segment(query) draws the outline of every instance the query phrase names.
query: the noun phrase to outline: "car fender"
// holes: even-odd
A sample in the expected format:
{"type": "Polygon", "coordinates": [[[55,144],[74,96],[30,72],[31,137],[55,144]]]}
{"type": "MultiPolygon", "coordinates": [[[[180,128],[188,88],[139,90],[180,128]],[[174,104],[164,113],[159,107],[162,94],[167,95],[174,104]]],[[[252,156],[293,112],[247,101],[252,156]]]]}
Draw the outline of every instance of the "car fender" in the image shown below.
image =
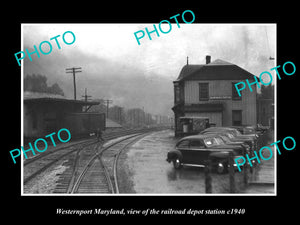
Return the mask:
{"type": "Polygon", "coordinates": [[[173,151],[169,151],[167,155],[167,161],[170,162],[178,158],[182,161],[183,155],[182,157],[182,153],[178,150],[171,150],[173,151]]]}

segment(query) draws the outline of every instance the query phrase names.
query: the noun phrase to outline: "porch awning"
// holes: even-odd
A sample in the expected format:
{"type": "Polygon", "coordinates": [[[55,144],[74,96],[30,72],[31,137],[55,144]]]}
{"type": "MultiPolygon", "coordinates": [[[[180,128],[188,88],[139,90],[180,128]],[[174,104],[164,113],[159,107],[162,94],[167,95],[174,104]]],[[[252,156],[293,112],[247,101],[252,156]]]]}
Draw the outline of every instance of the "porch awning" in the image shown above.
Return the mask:
{"type": "Polygon", "coordinates": [[[206,103],[208,104],[197,104],[185,105],[184,107],[184,111],[187,112],[222,112],[223,110],[223,105],[220,103],[216,104],[212,104],[206,103]]]}

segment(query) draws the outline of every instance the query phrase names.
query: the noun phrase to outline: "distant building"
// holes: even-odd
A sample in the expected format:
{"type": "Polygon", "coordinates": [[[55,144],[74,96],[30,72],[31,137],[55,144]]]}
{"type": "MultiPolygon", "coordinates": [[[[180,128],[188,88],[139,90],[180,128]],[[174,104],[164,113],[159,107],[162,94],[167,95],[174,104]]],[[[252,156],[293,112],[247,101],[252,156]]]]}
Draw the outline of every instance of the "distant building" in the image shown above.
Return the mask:
{"type": "Polygon", "coordinates": [[[106,118],[106,124],[105,125],[106,129],[110,129],[123,128],[121,127],[123,126],[118,123],[108,118],[106,118]]]}
{"type": "Polygon", "coordinates": [[[254,82],[254,75],[238,66],[234,64],[218,59],[210,63],[210,56],[206,56],[206,64],[194,65],[190,65],[188,64],[183,67],[177,79],[173,82],[174,86],[174,106],[172,109],[175,115],[175,134],[180,134],[183,128],[179,121],[179,118],[184,116],[199,117],[208,117],[210,123],[220,126],[256,125],[257,120],[256,103],[256,85],[253,85],[253,91],[252,93],[248,87],[241,91],[241,98],[238,94],[234,85],[239,82],[244,81],[248,78],[249,82],[254,82]]]}

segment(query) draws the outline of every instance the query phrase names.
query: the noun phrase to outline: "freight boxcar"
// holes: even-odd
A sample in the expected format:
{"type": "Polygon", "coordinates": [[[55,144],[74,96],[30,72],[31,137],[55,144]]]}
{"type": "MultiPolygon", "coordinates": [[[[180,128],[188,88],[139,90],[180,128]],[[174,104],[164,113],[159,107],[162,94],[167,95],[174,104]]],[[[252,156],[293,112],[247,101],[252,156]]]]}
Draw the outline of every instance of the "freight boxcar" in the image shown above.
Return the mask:
{"type": "Polygon", "coordinates": [[[96,132],[98,128],[103,131],[105,130],[105,114],[103,113],[69,113],[65,115],[65,121],[66,125],[65,125],[70,131],[73,137],[81,137],[88,136],[93,133],[97,133],[96,132]]]}

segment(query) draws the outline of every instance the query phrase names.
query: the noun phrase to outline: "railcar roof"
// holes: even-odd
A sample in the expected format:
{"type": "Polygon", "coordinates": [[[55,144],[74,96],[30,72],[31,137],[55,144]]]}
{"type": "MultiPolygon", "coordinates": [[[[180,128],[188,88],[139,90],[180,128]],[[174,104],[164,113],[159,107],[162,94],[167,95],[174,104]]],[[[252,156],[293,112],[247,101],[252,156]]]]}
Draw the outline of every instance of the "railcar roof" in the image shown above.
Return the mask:
{"type": "Polygon", "coordinates": [[[52,98],[45,97],[41,98],[24,98],[24,103],[57,103],[68,103],[84,105],[97,105],[100,103],[98,102],[89,101],[75,100],[70,99],[56,98],[52,98]]]}

